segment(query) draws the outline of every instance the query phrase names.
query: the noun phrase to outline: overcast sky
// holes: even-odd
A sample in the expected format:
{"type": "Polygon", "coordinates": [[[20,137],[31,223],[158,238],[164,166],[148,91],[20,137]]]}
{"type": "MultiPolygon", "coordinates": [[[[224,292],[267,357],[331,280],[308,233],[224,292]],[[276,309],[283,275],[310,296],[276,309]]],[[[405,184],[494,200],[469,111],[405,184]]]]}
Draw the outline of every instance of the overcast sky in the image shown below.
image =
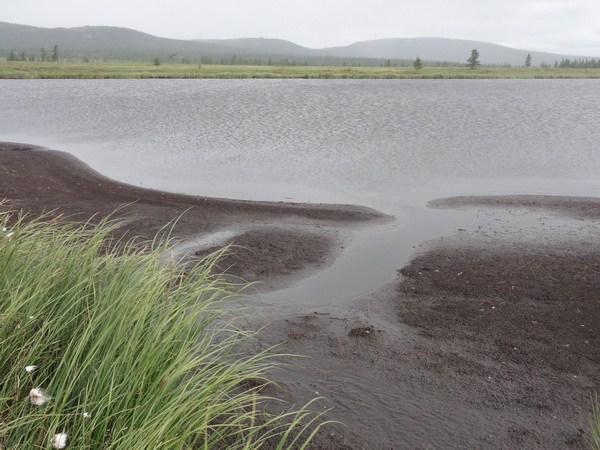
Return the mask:
{"type": "Polygon", "coordinates": [[[70,27],[88,25],[109,25],[127,27],[160,36],[184,39],[203,38],[274,37],[289,40],[301,45],[315,48],[350,44],[357,41],[391,37],[443,37],[486,41],[523,49],[592,56],[600,56],[600,0],[419,0],[415,1],[387,0],[88,0],[1,0],[0,17],[2,21],[48,27],[70,27]]]}

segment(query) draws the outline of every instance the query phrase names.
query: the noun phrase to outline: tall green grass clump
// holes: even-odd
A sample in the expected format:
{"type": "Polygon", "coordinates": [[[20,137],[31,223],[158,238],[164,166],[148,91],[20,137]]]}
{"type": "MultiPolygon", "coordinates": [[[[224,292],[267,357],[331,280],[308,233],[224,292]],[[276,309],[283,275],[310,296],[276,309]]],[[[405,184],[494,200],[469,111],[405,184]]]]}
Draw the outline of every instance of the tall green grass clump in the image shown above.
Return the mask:
{"type": "Polygon", "coordinates": [[[267,442],[274,448],[301,448],[314,436],[316,418],[304,410],[273,417],[259,410],[263,398],[255,387],[271,363],[266,353],[246,357],[237,349],[245,334],[226,324],[232,323],[224,313],[223,300],[236,294],[233,286],[209,274],[218,255],[210,256],[189,273],[163,257],[167,245],[155,243],[145,250],[133,243],[110,246],[109,237],[116,226],[106,221],[98,225],[60,223],[46,219],[25,221],[22,217],[8,225],[9,214],[0,212],[0,448],[148,449],[257,448],[267,442]]]}

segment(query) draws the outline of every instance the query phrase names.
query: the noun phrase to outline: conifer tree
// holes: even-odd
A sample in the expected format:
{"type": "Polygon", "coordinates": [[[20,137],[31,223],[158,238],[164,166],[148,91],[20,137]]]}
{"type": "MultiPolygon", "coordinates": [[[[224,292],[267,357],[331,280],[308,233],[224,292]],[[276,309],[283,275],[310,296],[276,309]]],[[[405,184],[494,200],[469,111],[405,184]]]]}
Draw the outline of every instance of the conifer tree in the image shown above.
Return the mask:
{"type": "Polygon", "coordinates": [[[56,62],[58,61],[59,57],[59,49],[58,45],[55,44],[52,49],[51,57],[51,61],[56,62]]]}
{"type": "Polygon", "coordinates": [[[467,60],[468,63],[470,68],[473,69],[477,68],[480,64],[479,57],[479,53],[477,49],[472,49],[471,54],[471,55],[467,60]]]}
{"type": "Polygon", "coordinates": [[[423,64],[421,59],[418,55],[414,61],[413,65],[415,69],[419,70],[423,68],[423,64]]]}

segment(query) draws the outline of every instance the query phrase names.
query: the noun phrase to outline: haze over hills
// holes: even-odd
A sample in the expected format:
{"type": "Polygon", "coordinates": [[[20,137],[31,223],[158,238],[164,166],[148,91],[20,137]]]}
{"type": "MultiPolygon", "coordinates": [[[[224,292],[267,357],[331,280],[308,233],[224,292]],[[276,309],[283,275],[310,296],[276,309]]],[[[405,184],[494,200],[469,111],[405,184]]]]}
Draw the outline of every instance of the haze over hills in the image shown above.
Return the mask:
{"type": "Polygon", "coordinates": [[[481,63],[491,65],[502,65],[509,64],[513,66],[519,66],[523,64],[527,55],[531,53],[532,65],[538,66],[543,62],[547,64],[552,64],[565,58],[573,59],[579,57],[571,55],[564,55],[526,50],[519,50],[495,44],[477,41],[427,37],[428,38],[393,38],[358,42],[347,46],[328,48],[319,50],[320,53],[342,57],[351,56],[356,57],[389,58],[395,59],[414,58],[418,54],[423,60],[438,61],[465,61],[465,55],[469,56],[471,49],[475,48],[479,50],[481,63]]]}
{"type": "Polygon", "coordinates": [[[212,40],[210,39],[194,39],[193,42],[197,42],[203,44],[214,44],[224,46],[230,49],[237,50],[251,51],[263,54],[278,55],[316,55],[318,51],[305,47],[301,46],[286,40],[270,38],[241,38],[237,39],[212,40]]]}
{"type": "Polygon", "coordinates": [[[410,65],[416,56],[420,56],[424,61],[463,64],[473,48],[479,49],[481,64],[521,66],[529,52],[532,57],[532,65],[537,66],[542,63],[551,64],[564,58],[574,59],[582,57],[515,49],[485,42],[439,38],[395,38],[358,42],[347,46],[317,49],[311,49],[280,39],[249,38],[220,40],[203,39],[193,40],[181,40],[158,37],[131,29],[105,26],[89,26],[74,28],[44,28],[0,22],[0,57],[7,57],[11,50],[39,57],[40,49],[44,46],[48,52],[54,44],[59,46],[62,58],[83,59],[148,60],[157,56],[165,61],[185,61],[195,63],[287,64],[330,65],[381,65],[386,59],[397,65],[410,65]]]}

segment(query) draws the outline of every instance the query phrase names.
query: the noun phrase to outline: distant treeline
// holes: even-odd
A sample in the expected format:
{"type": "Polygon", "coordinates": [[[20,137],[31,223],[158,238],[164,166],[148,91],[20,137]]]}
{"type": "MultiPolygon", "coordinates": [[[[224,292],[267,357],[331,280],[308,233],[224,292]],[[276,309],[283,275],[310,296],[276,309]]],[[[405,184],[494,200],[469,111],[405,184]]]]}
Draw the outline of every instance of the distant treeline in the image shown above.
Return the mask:
{"type": "Polygon", "coordinates": [[[566,59],[562,59],[560,63],[558,63],[558,67],[563,68],[586,68],[584,69],[593,68],[600,68],[600,58],[596,59],[577,59],[571,60],[567,58],[566,59]]]}
{"type": "MultiPolygon", "coordinates": [[[[352,57],[347,58],[328,56],[304,56],[292,55],[266,56],[226,54],[212,53],[201,55],[199,63],[204,64],[237,65],[253,65],[257,66],[266,65],[270,66],[274,65],[279,66],[321,66],[376,67],[412,67],[415,60],[403,59],[363,58],[352,57]]],[[[441,61],[424,61],[424,65],[435,67],[445,67],[460,66],[460,63],[441,61]]],[[[191,62],[189,60],[181,62],[191,62]]]]}
{"type": "Polygon", "coordinates": [[[44,61],[52,61],[56,62],[59,61],[59,53],[60,51],[58,45],[54,45],[49,53],[44,46],[41,48],[38,54],[38,58],[36,60],[36,54],[22,51],[17,54],[14,50],[10,50],[9,54],[6,58],[7,61],[37,61],[35,60],[44,61]]]}
{"type": "MultiPolygon", "coordinates": [[[[170,62],[188,64],[252,65],[259,66],[263,65],[274,66],[337,66],[360,67],[413,67],[414,60],[402,59],[368,58],[303,55],[261,55],[209,52],[198,55],[190,55],[174,53],[155,54],[157,53],[123,52],[119,51],[84,53],[80,51],[60,48],[55,45],[51,47],[49,52],[44,46],[38,50],[33,50],[16,52],[12,50],[0,50],[0,56],[9,61],[54,61],[58,60],[77,61],[131,61],[135,62],[146,61],[150,62],[157,58],[164,63],[170,62]]],[[[457,62],[443,61],[431,61],[423,60],[423,65],[431,67],[453,67],[465,65],[457,62]]]]}
{"type": "MultiPolygon", "coordinates": [[[[83,53],[79,50],[73,49],[63,49],[54,45],[34,50],[16,52],[12,50],[0,50],[0,57],[10,61],[59,61],[59,60],[88,62],[93,61],[115,61],[152,62],[157,58],[163,63],[203,64],[208,65],[216,64],[223,65],[264,66],[326,66],[359,67],[413,67],[414,59],[397,59],[346,57],[307,55],[260,55],[229,53],[209,52],[198,55],[190,55],[175,53],[156,54],[152,53],[112,51],[83,53]]],[[[550,64],[541,61],[540,68],[580,68],[585,69],[600,68],[600,58],[570,59],[566,58],[550,64]]],[[[459,62],[423,60],[422,65],[429,67],[462,67],[466,64],[459,62]]],[[[499,65],[495,64],[490,65],[482,64],[487,67],[511,67],[510,64],[499,65]]]]}
{"type": "Polygon", "coordinates": [[[552,64],[548,64],[542,61],[540,67],[543,68],[563,68],[586,69],[591,69],[600,68],[600,58],[596,59],[592,58],[573,59],[565,58],[560,61],[555,61],[553,65],[552,64]]]}

